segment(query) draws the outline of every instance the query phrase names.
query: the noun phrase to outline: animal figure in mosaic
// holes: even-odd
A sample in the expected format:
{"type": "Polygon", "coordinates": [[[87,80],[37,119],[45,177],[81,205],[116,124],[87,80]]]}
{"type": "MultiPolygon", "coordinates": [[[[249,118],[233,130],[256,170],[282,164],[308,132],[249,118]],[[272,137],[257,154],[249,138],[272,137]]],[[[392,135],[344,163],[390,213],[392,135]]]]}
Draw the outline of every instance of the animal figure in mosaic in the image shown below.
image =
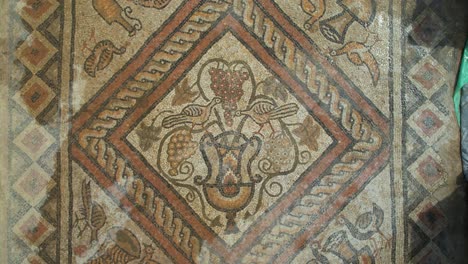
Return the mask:
{"type": "Polygon", "coordinates": [[[367,212],[362,214],[358,216],[354,224],[350,222],[347,218],[341,217],[340,221],[346,226],[354,238],[361,240],[366,240],[371,238],[375,233],[379,233],[383,235],[379,228],[380,228],[383,222],[384,216],[384,212],[379,206],[374,203],[372,211],[367,212]]]}
{"type": "Polygon", "coordinates": [[[93,7],[100,16],[110,25],[115,22],[119,24],[126,29],[130,36],[133,36],[142,28],[141,21],[136,18],[130,16],[133,11],[129,6],[122,8],[118,2],[114,0],[92,0],[93,7]],[[128,22],[129,19],[132,23],[128,22]]]}
{"type": "Polygon", "coordinates": [[[336,50],[332,50],[330,53],[331,56],[335,56],[346,55],[350,62],[351,62],[355,65],[360,66],[366,66],[372,78],[372,81],[375,87],[377,84],[380,77],[380,72],[378,64],[374,56],[370,50],[371,47],[363,43],[352,41],[342,47],[336,50]]]}
{"type": "Polygon", "coordinates": [[[211,113],[212,109],[218,104],[222,102],[219,97],[214,97],[208,105],[191,104],[182,109],[180,114],[171,115],[163,119],[162,124],[163,128],[170,128],[178,125],[185,124],[191,124],[193,129],[197,124],[202,126],[209,120],[211,113]]]}
{"type": "Polygon", "coordinates": [[[98,232],[105,224],[107,218],[104,210],[100,204],[92,201],[91,193],[91,189],[90,182],[82,181],[82,206],[80,210],[81,217],[76,216],[75,226],[78,226],[79,223],[84,221],[85,225],[78,233],[79,238],[85,230],[89,228],[91,231],[90,242],[97,241],[98,232]]]}
{"type": "Polygon", "coordinates": [[[114,54],[120,55],[126,52],[125,46],[118,48],[109,40],[103,40],[98,42],[93,49],[91,54],[87,58],[84,63],[84,69],[87,74],[92,77],[96,77],[96,72],[105,69],[110,63],[113,59],[114,54]]]}
{"type": "Polygon", "coordinates": [[[375,263],[375,258],[378,254],[378,249],[379,248],[367,245],[359,249],[358,249],[353,245],[348,236],[350,234],[352,239],[356,239],[360,241],[369,241],[377,245],[377,243],[373,240],[376,233],[384,238],[386,237],[380,230],[381,225],[383,224],[384,216],[384,212],[377,204],[373,203],[372,210],[361,214],[357,217],[355,222],[353,223],[345,217],[339,215],[337,222],[340,226],[345,226],[347,230],[342,230],[335,232],[328,237],[322,248],[319,241],[315,241],[311,243],[311,249],[315,259],[308,263],[321,263],[325,264],[332,263],[326,253],[330,253],[341,259],[346,263],[375,263]]]}
{"type": "Polygon", "coordinates": [[[313,25],[324,15],[326,7],[325,2],[325,0],[302,0],[301,3],[301,7],[304,12],[311,16],[304,24],[305,29],[315,31],[317,30],[317,28],[313,28],[313,25]]]}
{"type": "Polygon", "coordinates": [[[260,133],[263,128],[265,124],[269,124],[274,133],[274,129],[271,123],[272,120],[277,120],[295,115],[299,109],[297,105],[293,103],[286,104],[281,106],[277,106],[272,102],[264,99],[260,99],[253,103],[248,109],[239,111],[236,112],[236,116],[240,116],[245,115],[249,117],[256,123],[260,126],[259,130],[255,133],[260,133]]]}
{"type": "MultiPolygon", "coordinates": [[[[343,260],[344,263],[354,263],[371,264],[375,263],[375,259],[368,245],[360,249],[356,249],[351,243],[345,231],[342,230],[334,233],[328,238],[322,249],[324,252],[328,252],[333,254],[339,258],[343,260]]],[[[327,263],[326,261],[321,263],[327,263]]]]}
{"type": "Polygon", "coordinates": [[[108,231],[106,239],[98,251],[95,255],[87,264],[105,264],[128,263],[140,259],[141,252],[141,248],[140,243],[136,237],[132,232],[127,229],[114,227],[108,231]]]}
{"type": "Polygon", "coordinates": [[[352,236],[356,239],[364,241],[364,240],[368,240],[373,244],[371,244],[375,251],[376,255],[378,255],[380,250],[380,240],[383,239],[385,240],[385,244],[388,243],[386,236],[380,229],[383,223],[384,217],[384,212],[377,204],[373,203],[372,211],[366,212],[358,216],[354,224],[345,217],[339,217],[338,222],[346,227],[352,236]]]}

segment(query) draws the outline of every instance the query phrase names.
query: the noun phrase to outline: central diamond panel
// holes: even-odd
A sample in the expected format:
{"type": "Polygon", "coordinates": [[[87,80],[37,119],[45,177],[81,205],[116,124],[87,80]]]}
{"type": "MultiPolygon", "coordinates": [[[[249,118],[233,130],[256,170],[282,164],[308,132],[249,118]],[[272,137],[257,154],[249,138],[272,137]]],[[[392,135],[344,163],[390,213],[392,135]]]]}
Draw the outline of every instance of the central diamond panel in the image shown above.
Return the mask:
{"type": "Polygon", "coordinates": [[[155,172],[155,177],[163,177],[192,208],[206,224],[228,244],[233,245],[262,214],[280,199],[306,171],[313,169],[315,163],[336,141],[309,108],[301,104],[288,87],[265,68],[235,36],[228,32],[210,48],[180,82],[175,85],[146,115],[127,136],[127,140],[138,151],[145,161],[155,172]]]}

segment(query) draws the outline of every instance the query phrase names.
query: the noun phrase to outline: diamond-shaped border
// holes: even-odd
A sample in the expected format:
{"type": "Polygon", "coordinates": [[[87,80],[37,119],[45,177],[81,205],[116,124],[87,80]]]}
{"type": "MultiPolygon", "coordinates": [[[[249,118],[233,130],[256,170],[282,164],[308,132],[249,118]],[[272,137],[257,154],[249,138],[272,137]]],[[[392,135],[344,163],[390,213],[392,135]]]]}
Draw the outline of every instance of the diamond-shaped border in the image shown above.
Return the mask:
{"type": "MultiPolygon", "coordinates": [[[[315,114],[314,118],[317,118],[327,126],[335,143],[329,147],[326,155],[318,159],[327,162],[319,162],[312,172],[303,173],[309,175],[314,175],[303,181],[299,181],[304,185],[311,184],[326,168],[323,164],[330,164],[341,152],[345,150],[350,143],[350,139],[339,127],[334,121],[327,120],[325,111],[312,99],[305,94],[303,89],[299,84],[292,81],[290,77],[286,75],[286,71],[276,70],[275,73],[284,78],[281,80],[288,80],[287,86],[292,88],[297,95],[302,95],[303,107],[315,114]]],[[[142,116],[142,111],[135,111],[120,124],[116,128],[115,132],[109,135],[109,142],[128,158],[138,172],[142,175],[154,186],[161,186],[169,184],[163,181],[156,180],[158,173],[147,164],[143,163],[137,150],[130,144],[126,138],[127,134],[131,132],[127,129],[136,125],[142,116]]],[[[155,91],[146,98],[145,102],[139,105],[139,110],[150,110],[152,105],[156,102],[160,100],[160,96],[167,93],[174,85],[174,81],[179,77],[179,72],[185,71],[184,67],[177,67],[164,82],[161,83],[155,91]]],[[[227,25],[233,35],[242,43],[249,42],[249,49],[255,51],[255,54],[260,54],[267,56],[260,45],[255,45],[252,39],[249,40],[248,33],[244,31],[236,32],[242,29],[240,24],[228,16],[223,24],[227,25]]],[[[214,34],[210,32],[206,38],[197,47],[202,51],[190,53],[181,64],[186,64],[193,65],[205,52],[209,48],[208,44],[213,42],[205,41],[219,38],[218,33],[221,37],[226,31],[217,30],[214,34]]],[[[265,59],[259,59],[259,62],[269,66],[275,69],[280,69],[281,67],[270,55],[269,60],[265,59]]],[[[185,199],[178,197],[182,202],[173,206],[179,209],[187,208],[181,211],[191,212],[191,207],[185,204],[185,199]]],[[[294,200],[291,195],[282,198],[281,200],[286,200],[291,204],[294,200]]],[[[272,209],[264,218],[271,219],[270,215],[274,213],[276,209],[272,209]]],[[[158,190],[166,195],[172,195],[165,190],[158,190]]],[[[248,230],[255,230],[256,228],[252,226],[248,230]]],[[[209,230],[205,231],[199,230],[204,233],[213,231],[209,230]]],[[[242,243],[240,239],[235,245],[242,243]]],[[[172,191],[178,196],[177,190],[172,191]]],[[[171,199],[171,203],[175,203],[175,200],[171,199]]],[[[188,221],[193,225],[197,223],[188,221]]],[[[186,218],[190,219],[188,213],[186,218]]],[[[223,242],[223,246],[228,246],[223,242]]],[[[187,66],[188,70],[192,67],[187,66]]],[[[259,224],[256,226],[263,226],[259,224]]]]}
{"type": "Polygon", "coordinates": [[[44,13],[42,15],[39,19],[36,19],[29,16],[23,9],[23,7],[27,7],[25,1],[27,0],[19,0],[16,6],[16,10],[19,15],[34,28],[36,28],[40,25],[56,10],[59,5],[59,3],[55,0],[48,0],[48,1],[51,5],[51,7],[44,13]]]}
{"type": "Polygon", "coordinates": [[[437,245],[436,245],[432,242],[431,242],[425,247],[412,259],[410,263],[421,263],[421,262],[426,255],[431,251],[433,251],[441,260],[440,264],[441,263],[451,263],[447,258],[441,251],[438,247],[437,245]]]}
{"type": "Polygon", "coordinates": [[[416,25],[420,25],[418,24],[421,23],[424,18],[432,14],[435,18],[441,21],[441,18],[429,7],[427,7],[416,19],[415,21],[411,23],[406,30],[406,32],[410,34],[417,43],[427,51],[429,51],[433,49],[444,37],[444,35],[440,34],[442,35],[437,36],[437,38],[431,41],[430,46],[427,46],[427,43],[418,38],[417,34],[413,34],[413,31],[416,25]]]}
{"type": "MultiPolygon", "coordinates": [[[[426,234],[430,237],[433,238],[439,234],[447,225],[446,221],[442,222],[443,226],[441,226],[437,229],[435,230],[431,230],[427,228],[424,224],[419,221],[417,214],[420,213],[423,208],[429,205],[433,207],[437,207],[438,201],[431,197],[428,197],[417,206],[409,215],[411,219],[415,222],[417,226],[421,228],[424,232],[426,234]]],[[[439,208],[436,209],[440,210],[439,208]]]]}
{"type": "Polygon", "coordinates": [[[27,82],[13,97],[13,99],[27,111],[33,115],[35,117],[42,113],[42,112],[50,103],[55,97],[56,95],[54,91],[43,81],[38,77],[34,74],[27,82]],[[28,89],[28,87],[36,83],[37,83],[49,91],[50,93],[49,95],[45,101],[41,106],[41,107],[34,111],[27,106],[27,105],[22,98],[21,95],[24,91],[28,89]]]}
{"type": "Polygon", "coordinates": [[[49,235],[55,231],[55,227],[50,224],[44,217],[33,208],[31,208],[15,225],[13,228],[13,232],[22,240],[24,241],[26,245],[30,246],[33,249],[37,248],[49,235]],[[47,231],[37,240],[31,244],[31,241],[24,237],[20,229],[29,218],[34,217],[44,224],[47,228],[47,231]]]}
{"type": "Polygon", "coordinates": [[[38,204],[47,194],[48,191],[54,187],[56,183],[55,182],[42,168],[35,163],[33,163],[33,165],[29,167],[15,183],[12,188],[31,205],[34,206],[38,204]],[[35,195],[22,191],[20,185],[26,175],[30,174],[33,170],[34,170],[43,175],[44,179],[48,180],[48,182],[45,188],[35,195]]]}
{"type": "Polygon", "coordinates": [[[432,98],[430,97],[441,88],[446,82],[445,76],[447,76],[447,72],[430,54],[422,59],[415,65],[412,67],[409,73],[408,77],[411,81],[418,89],[421,92],[428,98],[432,98]],[[420,84],[418,80],[414,79],[414,77],[413,77],[426,63],[430,64],[439,71],[442,77],[442,78],[436,80],[434,85],[432,89],[427,89],[420,84]]]}
{"type": "Polygon", "coordinates": [[[443,176],[433,184],[427,184],[421,176],[419,175],[418,170],[420,163],[428,157],[432,157],[435,161],[440,162],[441,162],[440,156],[436,153],[434,151],[432,148],[428,148],[423,154],[419,156],[417,160],[412,164],[410,165],[409,170],[413,177],[428,190],[431,192],[433,192],[439,188],[442,184],[446,182],[447,178],[447,175],[445,171],[442,172],[443,176]]]}
{"type": "Polygon", "coordinates": [[[30,157],[34,160],[38,160],[43,153],[56,141],[54,137],[45,129],[39,124],[35,121],[32,121],[21,133],[17,135],[15,139],[13,141],[18,148],[19,148],[30,157]],[[45,137],[47,142],[46,142],[40,147],[36,153],[30,153],[28,148],[20,141],[24,138],[26,137],[24,135],[35,129],[39,130],[41,134],[45,137]]]}
{"type": "Polygon", "coordinates": [[[411,115],[407,121],[407,122],[413,130],[417,132],[418,136],[419,136],[430,145],[435,143],[438,141],[445,131],[444,129],[443,129],[448,120],[446,116],[438,110],[436,106],[431,102],[427,101],[422,105],[411,115]],[[416,119],[421,115],[422,111],[426,110],[427,109],[428,109],[436,115],[443,123],[442,127],[439,128],[434,134],[430,136],[426,135],[416,122],[416,119]]]}
{"type": "Polygon", "coordinates": [[[31,254],[25,258],[22,263],[23,264],[47,264],[42,258],[35,254],[31,254]]]}
{"type": "Polygon", "coordinates": [[[15,55],[31,72],[36,73],[54,56],[57,51],[57,50],[42,34],[37,31],[33,31],[26,39],[18,48],[15,53],[15,55]],[[31,42],[35,39],[36,39],[44,45],[49,51],[45,58],[43,59],[39,65],[35,65],[31,64],[28,60],[22,57],[21,52],[27,48],[28,48],[28,44],[27,43],[31,42]]]}

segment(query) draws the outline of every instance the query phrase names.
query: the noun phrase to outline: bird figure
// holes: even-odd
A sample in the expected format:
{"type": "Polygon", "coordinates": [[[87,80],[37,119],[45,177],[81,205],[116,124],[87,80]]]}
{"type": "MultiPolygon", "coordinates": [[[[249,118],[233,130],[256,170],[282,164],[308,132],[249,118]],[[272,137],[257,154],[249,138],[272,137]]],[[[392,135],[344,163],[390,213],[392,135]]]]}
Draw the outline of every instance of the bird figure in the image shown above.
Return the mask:
{"type": "Polygon", "coordinates": [[[108,231],[107,236],[105,240],[96,253],[86,264],[104,264],[133,263],[137,262],[140,258],[141,254],[141,247],[140,243],[135,235],[129,230],[125,228],[113,227],[108,231]]]}
{"type": "MultiPolygon", "coordinates": [[[[343,230],[339,230],[328,237],[328,238],[324,245],[321,249],[322,252],[330,253],[341,259],[344,263],[375,264],[375,258],[372,251],[369,246],[365,246],[360,248],[356,248],[351,242],[348,237],[346,232],[343,230]]],[[[331,263],[326,259],[322,258],[319,263],[331,263]]]]}
{"type": "Polygon", "coordinates": [[[212,109],[218,104],[222,102],[221,98],[215,96],[208,105],[191,104],[183,108],[180,114],[171,115],[164,118],[161,125],[165,128],[170,128],[182,124],[192,124],[192,130],[197,124],[202,126],[208,121],[211,114],[212,109]]]}
{"type": "Polygon", "coordinates": [[[360,66],[366,66],[372,78],[372,81],[374,86],[377,84],[380,77],[380,72],[378,64],[375,58],[370,50],[371,46],[359,42],[351,41],[340,48],[336,50],[331,50],[330,55],[334,57],[346,54],[347,58],[355,65],[360,66]]]}
{"type": "Polygon", "coordinates": [[[287,104],[280,106],[278,106],[270,101],[266,100],[259,100],[254,103],[246,110],[238,111],[234,114],[237,116],[241,116],[244,115],[249,117],[256,123],[260,126],[259,130],[254,133],[260,134],[265,124],[269,124],[273,132],[272,135],[273,135],[275,131],[271,123],[272,120],[277,120],[291,116],[297,114],[299,108],[296,104],[292,103],[287,104]]]}
{"type": "Polygon", "coordinates": [[[341,217],[340,222],[346,226],[350,232],[352,236],[360,240],[366,240],[372,237],[376,233],[383,235],[379,228],[382,225],[384,217],[384,213],[382,209],[377,205],[374,202],[372,211],[366,212],[358,216],[354,224],[344,217],[341,217]]]}
{"type": "Polygon", "coordinates": [[[77,226],[79,222],[83,222],[83,220],[85,224],[78,234],[79,238],[85,230],[89,228],[91,231],[91,235],[90,242],[97,241],[98,232],[104,225],[106,221],[106,215],[102,206],[98,203],[92,201],[91,194],[91,189],[90,182],[82,181],[82,202],[83,204],[79,211],[82,217],[78,217],[76,212],[75,214],[76,218],[75,226],[77,226]]]}
{"type": "Polygon", "coordinates": [[[373,207],[371,211],[366,212],[358,216],[354,224],[346,218],[342,216],[338,218],[338,224],[345,225],[353,237],[359,240],[370,240],[376,256],[380,255],[380,249],[387,244],[389,240],[386,236],[380,229],[383,223],[384,219],[384,212],[377,204],[373,203],[373,207]],[[383,244],[381,243],[383,238],[383,244]],[[376,236],[374,235],[379,234],[376,236]]]}

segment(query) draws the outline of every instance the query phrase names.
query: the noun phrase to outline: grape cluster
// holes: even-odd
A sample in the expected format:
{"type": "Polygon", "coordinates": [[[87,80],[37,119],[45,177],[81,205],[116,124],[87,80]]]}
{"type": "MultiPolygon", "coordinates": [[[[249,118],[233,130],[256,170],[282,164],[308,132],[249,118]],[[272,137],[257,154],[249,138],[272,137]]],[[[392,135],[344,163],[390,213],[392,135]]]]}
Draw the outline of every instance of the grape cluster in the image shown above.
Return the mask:
{"type": "Polygon", "coordinates": [[[225,70],[216,68],[212,68],[208,71],[211,77],[211,83],[210,87],[216,95],[222,99],[222,106],[224,110],[224,117],[228,126],[231,126],[233,122],[233,114],[237,109],[237,103],[244,94],[242,87],[243,83],[250,77],[247,72],[229,70],[225,70]]]}
{"type": "Polygon", "coordinates": [[[176,131],[171,137],[168,144],[167,153],[168,155],[167,160],[171,168],[169,171],[169,175],[176,176],[178,173],[178,166],[185,160],[191,157],[195,152],[197,148],[197,143],[194,141],[192,141],[192,136],[191,132],[187,129],[181,129],[183,130],[176,131]]]}
{"type": "Polygon", "coordinates": [[[292,162],[291,158],[293,157],[292,153],[293,149],[292,142],[285,136],[279,136],[270,139],[266,142],[264,146],[266,151],[266,156],[272,164],[271,168],[274,172],[278,172],[288,170],[292,162]]]}

